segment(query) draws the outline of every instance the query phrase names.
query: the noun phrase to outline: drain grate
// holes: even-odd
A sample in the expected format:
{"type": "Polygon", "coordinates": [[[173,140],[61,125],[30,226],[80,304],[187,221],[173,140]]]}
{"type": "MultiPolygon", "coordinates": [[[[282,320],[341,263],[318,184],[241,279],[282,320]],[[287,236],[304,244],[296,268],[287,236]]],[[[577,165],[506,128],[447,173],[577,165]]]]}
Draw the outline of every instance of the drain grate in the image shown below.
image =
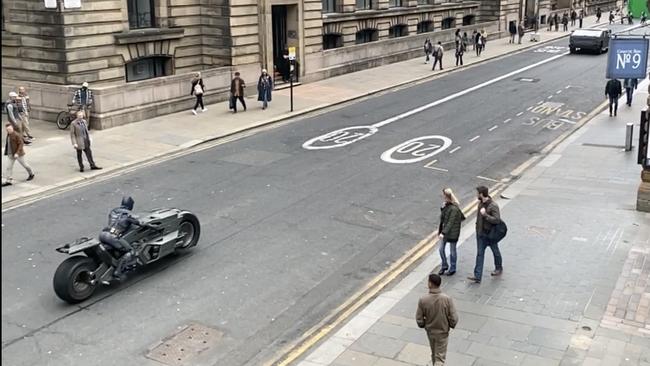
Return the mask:
{"type": "Polygon", "coordinates": [[[170,366],[187,366],[192,364],[191,362],[195,357],[216,345],[223,337],[223,333],[216,329],[195,323],[191,323],[174,335],[152,349],[146,356],[148,358],[170,366]]]}

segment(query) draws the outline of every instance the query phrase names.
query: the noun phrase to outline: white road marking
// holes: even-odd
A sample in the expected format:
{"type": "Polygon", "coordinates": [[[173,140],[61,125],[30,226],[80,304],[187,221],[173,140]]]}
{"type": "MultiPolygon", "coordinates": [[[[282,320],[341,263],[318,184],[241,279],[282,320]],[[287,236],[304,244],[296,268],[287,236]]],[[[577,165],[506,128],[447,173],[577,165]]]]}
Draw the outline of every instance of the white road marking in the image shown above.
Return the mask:
{"type": "Polygon", "coordinates": [[[568,85],[564,88],[567,89],[568,89],[572,86],[570,85],[568,85]]]}
{"type": "Polygon", "coordinates": [[[531,106],[530,105],[527,109],[527,111],[529,111],[534,107],[531,106]]]}
{"type": "Polygon", "coordinates": [[[498,128],[498,125],[494,125],[494,126],[487,130],[491,132],[498,128]]]}
{"type": "Polygon", "coordinates": [[[542,101],[540,101],[536,104],[539,105],[541,104],[544,103],[543,99],[542,101]]]}
{"type": "Polygon", "coordinates": [[[587,238],[581,237],[572,237],[572,240],[577,241],[583,242],[587,242],[587,238]]]}
{"type": "Polygon", "coordinates": [[[499,183],[500,181],[490,178],[481,176],[476,176],[476,178],[489,181],[491,182],[495,182],[499,183]]]}
{"type": "Polygon", "coordinates": [[[515,115],[518,117],[524,114],[524,112],[520,112],[515,115]]]}
{"type": "Polygon", "coordinates": [[[559,90],[555,93],[557,94],[561,94],[562,92],[562,90],[559,90]]]}
{"type": "Polygon", "coordinates": [[[434,135],[430,136],[424,136],[411,139],[389,149],[382,153],[381,158],[385,162],[397,164],[407,164],[419,162],[430,158],[447,149],[452,144],[452,140],[447,137],[438,135],[434,135]]]}
{"type": "Polygon", "coordinates": [[[459,146],[457,146],[457,147],[453,149],[448,153],[452,154],[462,148],[459,146]]]}
{"type": "Polygon", "coordinates": [[[430,169],[444,172],[448,172],[448,169],[440,168],[432,166],[437,162],[437,159],[435,159],[433,160],[425,165],[424,164],[424,168],[426,168],[430,169]]]}
{"type": "Polygon", "coordinates": [[[509,118],[505,120],[504,119],[503,123],[506,124],[510,122],[512,120],[509,118]]]}
{"type": "Polygon", "coordinates": [[[574,124],[577,122],[568,119],[562,118],[560,118],[559,121],[565,122],[570,124],[574,124]]]}
{"type": "Polygon", "coordinates": [[[547,99],[550,99],[554,96],[550,95],[552,96],[548,96],[547,99]]]}
{"type": "Polygon", "coordinates": [[[470,142],[474,142],[476,140],[480,138],[480,135],[478,135],[474,137],[469,140],[470,142]]]}

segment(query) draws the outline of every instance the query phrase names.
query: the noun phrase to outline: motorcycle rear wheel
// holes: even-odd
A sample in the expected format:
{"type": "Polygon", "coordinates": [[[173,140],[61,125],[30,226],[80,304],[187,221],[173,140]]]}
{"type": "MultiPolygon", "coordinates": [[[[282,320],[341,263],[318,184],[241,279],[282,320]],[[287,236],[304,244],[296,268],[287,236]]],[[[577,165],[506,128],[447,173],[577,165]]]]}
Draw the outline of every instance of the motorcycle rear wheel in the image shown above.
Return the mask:
{"type": "Polygon", "coordinates": [[[93,259],[82,256],[74,256],[67,259],[60,264],[55,273],[53,281],[54,290],[58,297],[71,304],[75,304],[84,301],[92,296],[98,284],[91,284],[91,273],[98,267],[93,259]]]}
{"type": "Polygon", "coordinates": [[[200,233],[200,224],[197,217],[192,214],[184,214],[178,229],[179,235],[183,235],[182,242],[176,247],[176,251],[181,253],[197,245],[199,239],[200,233]]]}

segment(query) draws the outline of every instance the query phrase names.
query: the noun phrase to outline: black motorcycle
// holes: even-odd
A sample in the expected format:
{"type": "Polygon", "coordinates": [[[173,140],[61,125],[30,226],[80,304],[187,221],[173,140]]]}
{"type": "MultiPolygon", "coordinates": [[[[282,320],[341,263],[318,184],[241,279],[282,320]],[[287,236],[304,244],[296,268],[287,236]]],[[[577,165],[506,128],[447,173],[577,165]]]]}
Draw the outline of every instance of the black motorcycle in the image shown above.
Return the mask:
{"type": "MultiPolygon", "coordinates": [[[[197,245],[200,234],[200,224],[198,218],[190,212],[172,208],[162,208],[139,214],[141,225],[132,225],[130,230],[121,237],[132,245],[135,252],[135,263],[127,267],[127,272],[156,261],[171,254],[183,252],[197,245]]],[[[53,282],[54,290],[58,297],[67,302],[72,304],[81,302],[91,297],[99,284],[110,284],[120,255],[118,251],[102,243],[98,239],[85,237],[55,249],[60,253],[73,254],[85,254],[72,256],[61,263],[55,272],[53,282]]]]}

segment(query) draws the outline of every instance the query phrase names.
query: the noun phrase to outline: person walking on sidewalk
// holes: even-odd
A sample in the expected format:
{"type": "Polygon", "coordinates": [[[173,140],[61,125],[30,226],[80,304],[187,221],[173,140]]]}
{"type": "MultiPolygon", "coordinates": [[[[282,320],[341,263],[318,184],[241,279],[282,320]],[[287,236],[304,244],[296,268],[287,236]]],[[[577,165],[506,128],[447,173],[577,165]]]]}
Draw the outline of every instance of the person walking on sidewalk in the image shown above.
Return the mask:
{"type": "Polygon", "coordinates": [[[465,217],[459,206],[459,202],[453,192],[450,188],[445,188],[442,192],[444,202],[441,210],[440,221],[438,230],[439,234],[439,251],[442,262],[441,268],[438,274],[443,275],[446,271],[448,276],[456,274],[457,254],[457,244],[460,234],[461,224],[465,217]],[[446,247],[449,243],[450,251],[450,263],[448,263],[446,255],[446,247]]]}
{"type": "Polygon", "coordinates": [[[517,33],[517,29],[516,22],[512,21],[509,24],[509,28],[510,38],[509,42],[510,44],[514,44],[515,42],[515,38],[517,33]]]}
{"type": "Polygon", "coordinates": [[[197,109],[200,105],[202,112],[204,112],[208,109],[204,107],[203,96],[205,91],[205,87],[200,72],[197,72],[192,80],[191,85],[191,91],[190,95],[195,95],[196,101],[192,111],[193,115],[197,115],[197,109]]]}
{"type": "MultiPolygon", "coordinates": [[[[5,102],[5,109],[7,116],[8,121],[12,126],[14,131],[18,132],[18,135],[23,136],[23,123],[20,115],[18,103],[18,94],[12,91],[13,92],[9,92],[9,98],[5,102]]],[[[27,145],[31,143],[29,140],[23,138],[23,142],[27,145]]]]}
{"type": "Polygon", "coordinates": [[[547,31],[551,31],[553,27],[553,16],[551,15],[549,15],[547,23],[547,31]]]}
{"type": "Polygon", "coordinates": [[[462,39],[458,42],[455,52],[456,62],[456,66],[462,66],[463,64],[463,55],[465,51],[465,45],[462,39]]]}
{"type": "Polygon", "coordinates": [[[272,99],[273,81],[270,75],[268,75],[267,70],[263,68],[260,78],[259,78],[257,87],[258,91],[258,101],[262,101],[262,109],[265,110],[268,106],[268,104],[272,99]]]}
{"type": "Polygon", "coordinates": [[[90,166],[91,170],[98,170],[103,169],[96,165],[93,159],[91,148],[91,140],[90,138],[86,120],[84,118],[85,116],[83,111],[77,111],[77,118],[70,124],[70,134],[72,146],[76,150],[76,154],[80,172],[84,172],[84,167],[82,157],[82,152],[84,152],[90,166]]]}
{"type": "Polygon", "coordinates": [[[609,99],[609,112],[610,118],[612,115],[612,108],[614,117],[617,115],[618,101],[622,93],[622,87],[620,81],[616,79],[610,79],[606,85],[605,94],[609,99]]]}
{"type": "Polygon", "coordinates": [[[518,26],[518,44],[521,44],[525,34],[525,29],[523,23],[524,22],[520,22],[518,26]]]}
{"type": "Polygon", "coordinates": [[[23,131],[23,137],[32,140],[35,138],[30,134],[29,117],[29,113],[31,110],[30,98],[26,91],[26,87],[22,86],[18,90],[18,96],[17,100],[19,101],[18,106],[19,115],[22,123],[23,131]]]}
{"type": "Polygon", "coordinates": [[[472,38],[473,50],[476,50],[478,41],[478,36],[479,36],[477,31],[475,29],[472,34],[472,38]]]}
{"type": "Polygon", "coordinates": [[[562,21],[563,27],[563,31],[568,31],[569,18],[567,13],[566,12],[563,14],[562,21]]]}
{"type": "MultiPolygon", "coordinates": [[[[613,11],[610,11],[609,16],[609,23],[610,25],[614,23],[615,15],[614,17],[613,11]]],[[[623,17],[620,18],[623,19],[623,17]]]]}
{"type": "Polygon", "coordinates": [[[423,63],[427,64],[428,63],[430,59],[430,55],[432,54],[433,46],[429,38],[427,38],[424,43],[425,62],[423,63]]]}
{"type": "Polygon", "coordinates": [[[602,15],[602,11],[600,7],[597,7],[596,14],[596,23],[599,23],[600,21],[600,19],[602,15]]]}
{"type": "Polygon", "coordinates": [[[624,81],[623,85],[625,89],[626,93],[627,100],[626,104],[631,107],[633,94],[635,89],[637,89],[638,85],[638,79],[634,78],[625,78],[624,81]]]}
{"type": "Polygon", "coordinates": [[[233,113],[237,113],[237,100],[240,100],[245,112],[247,109],[244,97],[244,89],[246,86],[244,80],[240,76],[240,72],[235,72],[235,77],[232,79],[230,89],[231,97],[231,101],[230,103],[233,110],[233,113]]]}
{"type": "Polygon", "coordinates": [[[31,181],[35,176],[32,169],[25,160],[24,144],[23,139],[14,129],[12,123],[6,123],[5,126],[7,134],[5,144],[4,155],[7,156],[8,161],[6,169],[6,181],[2,185],[3,187],[13,185],[13,167],[16,161],[18,161],[28,173],[27,181],[31,181]]]}
{"type": "Polygon", "coordinates": [[[555,13],[554,16],[554,23],[556,33],[559,30],[560,19],[558,13],[555,13]]]}
{"type": "Polygon", "coordinates": [[[436,66],[439,62],[440,66],[440,70],[443,70],[442,62],[444,51],[443,47],[440,41],[435,45],[433,47],[433,53],[434,61],[432,69],[434,71],[436,66]]]}
{"type": "Polygon", "coordinates": [[[467,49],[469,45],[469,38],[467,32],[463,32],[462,41],[464,46],[464,50],[468,50],[467,49]]]}
{"type": "Polygon", "coordinates": [[[488,187],[483,186],[476,187],[477,193],[477,198],[479,201],[476,222],[477,254],[473,277],[468,277],[469,280],[476,283],[481,283],[482,277],[485,251],[489,247],[494,255],[495,270],[490,274],[493,276],[501,275],[503,270],[502,263],[502,257],[498,246],[498,242],[491,240],[489,236],[490,231],[494,225],[501,223],[500,211],[498,206],[489,195],[488,187]]]}
{"type": "Polygon", "coordinates": [[[428,283],[429,293],[419,299],[416,314],[416,322],[419,327],[425,329],[430,344],[432,361],[432,366],[444,366],[446,358],[447,348],[450,329],[455,328],[458,322],[458,316],[452,299],[447,295],[441,292],[440,286],[442,281],[439,275],[433,273],[428,276],[428,283]]]}
{"type": "Polygon", "coordinates": [[[646,25],[647,18],[647,14],[646,14],[645,10],[641,12],[640,21],[642,25],[646,25]]]}
{"type": "Polygon", "coordinates": [[[577,14],[574,8],[573,10],[572,8],[570,16],[571,21],[571,25],[572,27],[575,26],[577,17],[577,14]]]}
{"type": "Polygon", "coordinates": [[[579,28],[582,28],[583,24],[584,15],[584,11],[585,10],[581,9],[579,15],[579,28]]]}

